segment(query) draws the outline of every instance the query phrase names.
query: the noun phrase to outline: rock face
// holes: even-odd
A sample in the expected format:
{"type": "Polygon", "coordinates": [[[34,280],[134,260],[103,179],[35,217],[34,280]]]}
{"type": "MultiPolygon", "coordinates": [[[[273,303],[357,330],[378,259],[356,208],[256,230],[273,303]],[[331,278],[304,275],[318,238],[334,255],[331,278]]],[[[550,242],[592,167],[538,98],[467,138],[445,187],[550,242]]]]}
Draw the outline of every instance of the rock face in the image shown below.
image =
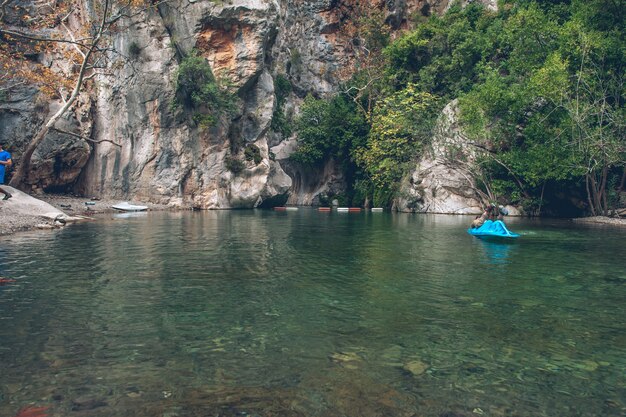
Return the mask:
{"type": "Polygon", "coordinates": [[[118,49],[125,50],[134,42],[140,49],[135,65],[122,68],[120,76],[101,86],[97,99],[98,114],[96,124],[97,137],[121,143],[121,148],[108,144],[98,145],[81,179],[80,188],[84,193],[122,197],[127,196],[180,206],[191,206],[210,209],[256,207],[268,199],[287,194],[291,183],[278,164],[270,159],[267,138],[274,107],[274,84],[265,59],[275,35],[277,20],[277,4],[269,1],[198,2],[175,1],[161,4],[158,9],[137,17],[116,39],[118,49]],[[232,118],[222,117],[214,127],[204,128],[190,124],[179,110],[172,110],[179,57],[194,52],[207,59],[215,73],[228,77],[236,89],[240,108],[232,118]],[[247,161],[244,157],[245,148],[252,145],[260,151],[261,161],[247,161]],[[235,160],[244,166],[239,170],[229,169],[228,162],[235,160]],[[111,119],[110,114],[122,115],[111,119]]]}
{"type": "MultiPolygon", "coordinates": [[[[335,92],[352,59],[351,39],[342,31],[342,23],[357,0],[233,0],[225,1],[171,0],[121,21],[112,39],[112,47],[121,54],[111,57],[107,75],[99,76],[72,111],[58,126],[77,135],[92,138],[93,142],[56,132],[50,133],[35,154],[27,182],[35,189],[57,190],[70,188],[81,194],[208,209],[245,208],[277,204],[316,204],[321,194],[339,191],[343,186],[343,179],[332,162],[318,172],[310,172],[289,162],[288,158],[294,148],[295,138],[283,136],[271,128],[277,107],[275,80],[279,75],[288,79],[293,87],[281,109],[289,118],[297,115],[299,106],[306,94],[321,96],[335,92]],[[235,113],[221,116],[215,125],[207,128],[191,122],[191,115],[173,107],[177,73],[181,58],[195,52],[208,61],[216,75],[228,78],[236,91],[238,102],[235,113]],[[250,159],[250,149],[257,155],[250,159]]],[[[439,176],[449,174],[443,167],[437,168],[433,160],[420,162],[419,173],[429,169],[430,175],[415,174],[404,187],[408,196],[397,204],[402,210],[449,212],[473,211],[472,195],[463,195],[463,182],[439,183],[439,176]],[[437,190],[437,196],[424,190],[437,190]]],[[[59,104],[33,105],[40,100],[34,90],[24,89],[12,94],[10,101],[0,102],[0,136],[11,144],[15,162],[48,111],[59,104]]],[[[367,6],[385,9],[388,23],[395,29],[408,28],[412,12],[430,14],[444,12],[451,2],[447,0],[368,0],[367,6]]],[[[83,13],[89,13],[91,2],[85,0],[83,13]]],[[[484,0],[489,5],[495,7],[495,0],[484,0]]]]}
{"type": "Polygon", "coordinates": [[[475,184],[470,179],[475,157],[475,153],[459,129],[457,121],[458,111],[457,102],[453,101],[445,107],[439,119],[430,147],[416,165],[414,170],[403,182],[400,189],[400,196],[396,202],[396,207],[399,211],[410,212],[460,214],[478,214],[482,213],[480,196],[476,192],[475,184]]]}
{"type": "MultiPolygon", "coordinates": [[[[91,154],[91,146],[86,140],[55,131],[51,131],[42,142],[33,155],[30,168],[26,180],[27,184],[32,184],[35,190],[43,188],[59,190],[65,190],[76,182],[91,154]]],[[[54,102],[50,103],[44,102],[36,89],[26,87],[15,89],[6,101],[0,101],[0,137],[4,142],[3,144],[15,159],[28,144],[29,139],[36,134],[37,129],[44,121],[44,117],[58,107],[58,103],[54,102]]],[[[64,131],[82,135],[90,130],[92,124],[89,119],[90,109],[90,101],[86,95],[79,100],[76,113],[69,113],[57,123],[56,127],[64,131]]],[[[5,183],[11,174],[9,170],[5,183]]]]}

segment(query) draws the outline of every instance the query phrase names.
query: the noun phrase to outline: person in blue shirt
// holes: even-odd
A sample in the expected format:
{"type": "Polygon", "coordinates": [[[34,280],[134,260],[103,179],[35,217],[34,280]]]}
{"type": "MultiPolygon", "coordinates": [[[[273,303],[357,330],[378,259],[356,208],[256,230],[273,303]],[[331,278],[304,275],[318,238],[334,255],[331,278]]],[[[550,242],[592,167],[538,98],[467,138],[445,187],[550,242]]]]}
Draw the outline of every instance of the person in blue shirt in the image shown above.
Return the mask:
{"type": "MultiPolygon", "coordinates": [[[[3,149],[1,142],[0,144],[0,184],[4,184],[4,180],[6,167],[11,166],[12,164],[11,154],[3,149]]],[[[3,200],[7,200],[13,196],[7,191],[4,188],[0,187],[0,192],[4,194],[3,200]]]]}

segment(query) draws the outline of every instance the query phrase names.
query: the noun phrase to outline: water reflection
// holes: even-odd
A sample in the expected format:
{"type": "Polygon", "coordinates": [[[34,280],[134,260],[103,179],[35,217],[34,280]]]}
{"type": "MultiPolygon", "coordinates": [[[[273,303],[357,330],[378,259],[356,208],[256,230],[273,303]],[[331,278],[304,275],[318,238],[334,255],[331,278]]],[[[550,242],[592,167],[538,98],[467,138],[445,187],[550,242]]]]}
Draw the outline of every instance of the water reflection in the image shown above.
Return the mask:
{"type": "Polygon", "coordinates": [[[483,253],[482,262],[491,265],[505,265],[511,262],[510,258],[514,255],[515,249],[519,242],[507,241],[500,239],[496,239],[476,238],[475,240],[477,245],[481,247],[483,253]]]}

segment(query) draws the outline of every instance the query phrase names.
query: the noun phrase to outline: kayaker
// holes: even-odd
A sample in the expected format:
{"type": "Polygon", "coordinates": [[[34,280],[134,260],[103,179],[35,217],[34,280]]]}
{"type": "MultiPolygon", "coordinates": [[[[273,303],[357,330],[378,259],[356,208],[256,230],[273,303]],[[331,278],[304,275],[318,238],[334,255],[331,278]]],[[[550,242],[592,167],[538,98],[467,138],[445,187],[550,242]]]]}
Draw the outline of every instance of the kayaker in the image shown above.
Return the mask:
{"type": "Polygon", "coordinates": [[[508,211],[504,206],[500,205],[499,207],[498,205],[498,214],[497,219],[501,221],[505,220],[504,219],[504,216],[508,215],[508,211]]]}
{"type": "Polygon", "coordinates": [[[508,210],[503,206],[492,203],[488,208],[489,212],[488,219],[494,221],[498,220],[503,221],[505,215],[508,215],[508,210]]]}
{"type": "Polygon", "coordinates": [[[471,228],[478,228],[482,226],[486,220],[491,218],[493,211],[493,206],[489,205],[480,216],[478,216],[473,220],[471,224],[471,228]]]}

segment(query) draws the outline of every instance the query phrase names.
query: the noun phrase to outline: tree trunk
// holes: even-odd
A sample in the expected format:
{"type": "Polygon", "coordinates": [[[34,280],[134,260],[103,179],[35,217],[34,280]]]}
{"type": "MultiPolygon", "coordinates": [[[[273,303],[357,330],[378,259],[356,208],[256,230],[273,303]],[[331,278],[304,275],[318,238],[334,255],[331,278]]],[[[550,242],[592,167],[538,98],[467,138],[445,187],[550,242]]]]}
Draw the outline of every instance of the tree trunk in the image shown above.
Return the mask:
{"type": "Polygon", "coordinates": [[[585,182],[587,194],[588,203],[591,211],[592,216],[596,216],[596,213],[592,198],[592,193],[590,187],[590,174],[586,174],[585,177],[585,182]]]}
{"type": "Polygon", "coordinates": [[[605,166],[602,171],[601,178],[601,183],[598,195],[598,199],[600,203],[601,209],[603,215],[608,215],[608,209],[607,192],[606,187],[608,175],[608,167],[605,166]]]}
{"type": "Polygon", "coordinates": [[[544,182],[542,186],[541,194],[540,199],[537,216],[540,217],[541,215],[541,211],[543,203],[544,192],[545,190],[546,182],[544,182]]]}
{"type": "Polygon", "coordinates": [[[43,140],[50,129],[62,115],[65,111],[65,106],[62,107],[39,131],[31,141],[22,155],[20,161],[10,182],[9,185],[23,191],[27,191],[25,182],[30,166],[32,155],[38,146],[43,140]]]}

